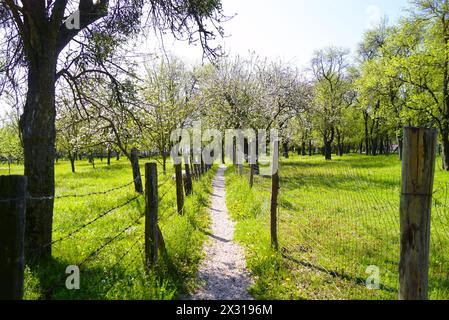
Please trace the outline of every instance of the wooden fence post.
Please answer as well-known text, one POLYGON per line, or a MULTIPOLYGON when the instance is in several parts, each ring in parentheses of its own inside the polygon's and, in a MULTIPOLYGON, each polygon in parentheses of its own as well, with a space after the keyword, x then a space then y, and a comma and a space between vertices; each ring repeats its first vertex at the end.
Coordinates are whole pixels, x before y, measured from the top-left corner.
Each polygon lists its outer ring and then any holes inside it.
POLYGON ((153 163, 145 163, 145 198, 146 202, 145 219, 145 253, 146 271, 148 272, 152 266, 157 266, 158 262, 159 231, 158 228, 158 187, 157 164, 153 163))
POLYGON ((184 158, 185 174, 186 172, 185 183, 185 190, 186 196, 188 196, 192 194, 193 190, 192 178, 190 170, 189 159, 190 158, 186 155, 184 158))
POLYGON ((27 192, 27 178, 23 176, 0 176, 0 300, 21 300, 23 297, 24 273, 24 257, 25 225, 26 196, 27 192))
POLYGON ((133 148, 131 151, 131 160, 133 175, 134 180, 135 190, 138 193, 143 194, 143 189, 140 171, 139 162, 138 152, 137 148, 133 148))
POLYGON ((279 245, 278 244, 277 216, 278 197, 279 191, 279 173, 277 168, 278 166, 274 164, 275 161, 278 161, 279 157, 279 142, 275 140, 274 145, 274 150, 272 150, 273 156, 273 168, 276 170, 272 174, 272 181, 271 200, 270 221, 271 229, 270 227, 271 235, 271 243, 274 249, 278 250, 279 245))
POLYGON ((199 180, 201 177, 202 176, 201 171, 201 166, 200 164, 196 164, 197 179, 199 180))
POLYGON ((249 184, 250 188, 253 188, 254 182, 254 170, 255 172, 254 168, 255 166, 254 164, 250 164, 249 177, 249 184))
POLYGON ((432 204, 432 198, 435 167, 437 131, 433 129, 415 128, 404 128, 403 160, 402 167, 402 181, 400 213, 401 246, 400 255, 399 278, 399 300, 424 300, 428 298, 429 244, 430 240, 430 216, 432 204))
POLYGON ((181 164, 175 164, 175 169, 176 185, 177 205, 177 209, 179 214, 183 214, 184 200, 183 185, 182 168, 181 164))

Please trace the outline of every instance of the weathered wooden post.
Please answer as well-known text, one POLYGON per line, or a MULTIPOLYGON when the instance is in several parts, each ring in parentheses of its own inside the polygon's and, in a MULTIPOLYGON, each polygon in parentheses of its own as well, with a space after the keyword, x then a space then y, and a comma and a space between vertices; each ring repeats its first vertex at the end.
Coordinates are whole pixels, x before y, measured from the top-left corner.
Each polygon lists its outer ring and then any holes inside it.
POLYGON ((20 300, 23 298, 24 271, 25 212, 26 208, 27 178, 23 176, 0 176, 0 300, 20 300))
POLYGON ((197 180, 196 171, 195 165, 194 164, 193 153, 192 151, 190 158, 190 167, 191 177, 193 174, 193 178, 194 176, 195 180, 197 180))
POLYGON ((198 180, 201 179, 202 175, 201 169, 201 165, 199 164, 196 165, 197 169, 197 172, 198 180))
POLYGON ((185 179, 185 190, 186 196, 188 196, 192 194, 193 190, 192 178, 190 170, 189 159, 188 155, 187 154, 184 158, 185 174, 186 174, 185 179))
POLYGON ((181 164, 175 164, 175 170, 176 186, 177 206, 178 212, 179 214, 183 214, 184 200, 183 185, 182 168, 181 164))
POLYGON ((249 177, 249 184, 250 188, 253 188, 254 182, 254 178, 255 166, 254 164, 250 164, 249 177))
POLYGON ((145 199, 146 203, 145 218, 145 254, 146 270, 148 273, 152 266, 157 266, 158 262, 159 231, 158 228, 158 185, 157 164, 153 163, 145 163, 145 199))
POLYGON ((424 300, 428 298, 429 244, 430 240, 430 219, 435 168, 437 133, 435 129, 415 128, 404 128, 402 178, 400 210, 401 248, 400 253, 399 280, 399 300, 424 300))
POLYGON ((273 169, 272 176, 271 204, 270 216, 271 234, 271 243, 274 249, 278 250, 279 245, 278 244, 277 216, 278 197, 279 191, 279 174, 278 170, 279 148, 279 142, 275 140, 274 144, 274 148, 272 151, 273 154, 272 159, 273 163, 272 164, 273 169))
POLYGON ((143 194, 143 189, 140 171, 139 162, 138 152, 137 148, 133 148, 131 151, 131 159, 133 175, 134 180, 135 190, 138 193, 143 194))

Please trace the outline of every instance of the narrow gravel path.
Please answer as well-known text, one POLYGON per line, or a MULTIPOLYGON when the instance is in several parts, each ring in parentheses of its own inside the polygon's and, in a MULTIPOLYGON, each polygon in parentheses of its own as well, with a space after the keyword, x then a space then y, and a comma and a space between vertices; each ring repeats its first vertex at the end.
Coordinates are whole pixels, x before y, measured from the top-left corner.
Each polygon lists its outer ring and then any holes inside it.
POLYGON ((252 283, 250 276, 246 268, 246 264, 244 254, 242 247, 233 242, 235 223, 230 220, 225 201, 226 197, 224 173, 227 168, 221 165, 213 182, 214 191, 211 200, 212 234, 209 235, 210 239, 205 247, 206 257, 200 268, 198 277, 203 287, 195 294, 190 298, 193 300, 251 300, 252 298, 247 291, 248 288, 252 283))

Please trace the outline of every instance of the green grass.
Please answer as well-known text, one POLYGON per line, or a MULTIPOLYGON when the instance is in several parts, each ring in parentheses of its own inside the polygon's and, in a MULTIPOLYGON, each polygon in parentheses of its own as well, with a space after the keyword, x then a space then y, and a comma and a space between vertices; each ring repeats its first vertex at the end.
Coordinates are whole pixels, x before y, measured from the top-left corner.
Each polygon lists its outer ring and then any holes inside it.
MULTIPOLYGON (((357 155, 348 155, 330 162, 324 161, 321 156, 307 157, 294 156, 287 160, 283 158, 280 169, 281 183, 279 206, 279 238, 281 249, 278 254, 271 249, 269 219, 271 178, 256 177, 253 190, 249 189, 247 176, 241 177, 231 168, 226 174, 228 210, 237 221, 236 239, 245 246, 248 266, 256 281, 250 292, 258 299, 396 299, 398 286, 399 234, 399 200, 401 165, 396 156, 369 157, 357 155), (369 275, 365 272, 371 264, 380 268, 380 290, 367 290, 365 283, 369 275)), ((449 250, 448 173, 437 169, 436 174, 431 236, 429 293, 431 299, 449 299, 449 250)))
MULTIPOLYGON (((166 182, 159 191, 160 198, 166 194, 159 205, 159 222, 166 244, 168 256, 160 259, 159 269, 145 276, 144 267, 144 217, 145 203, 144 196, 140 196, 129 204, 108 214, 68 239, 53 245, 53 254, 51 260, 28 265, 25 273, 25 299, 31 299, 175 299, 192 291, 195 287, 197 269, 203 257, 202 248, 210 222, 207 209, 212 188, 211 183, 215 170, 210 171, 199 181, 194 181, 194 194, 186 198, 184 217, 176 213, 176 198, 174 184, 171 178, 173 170, 169 168, 167 177, 161 175, 162 171, 159 166, 159 184, 166 182), (67 265, 79 265, 83 260, 129 225, 133 226, 81 266, 81 290, 68 291, 65 286, 67 265)), ((124 159, 119 161, 113 160, 111 167, 97 160, 95 170, 87 161, 77 162, 77 174, 71 174, 69 162, 60 161, 56 166, 56 196, 100 192, 121 186, 133 180, 129 162, 124 159)), ((106 194, 84 197, 55 199, 53 240, 63 237, 99 215, 136 197, 133 185, 106 194)), ((14 164, 11 169, 11 174, 23 174, 23 167, 14 164)), ((8 174, 7 166, 0 164, 0 174, 8 174)), ((143 167, 145 160, 141 160, 141 174, 145 173, 143 167)))

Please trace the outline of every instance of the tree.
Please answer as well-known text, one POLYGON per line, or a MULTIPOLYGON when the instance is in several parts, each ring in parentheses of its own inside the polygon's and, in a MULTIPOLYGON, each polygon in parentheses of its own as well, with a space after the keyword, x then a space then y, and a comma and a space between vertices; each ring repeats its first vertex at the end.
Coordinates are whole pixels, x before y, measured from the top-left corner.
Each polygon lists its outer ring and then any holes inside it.
POLYGON ((388 62, 387 75, 393 79, 402 83, 402 93, 406 93, 407 99, 405 107, 402 112, 402 116, 407 124, 426 126, 433 126, 438 127, 443 149, 443 168, 449 171, 449 1, 445 0, 414 0, 415 13, 403 21, 398 27, 390 39, 391 44, 396 50, 396 55, 391 57, 388 62))
POLYGON ((174 57, 166 60, 162 60, 152 68, 147 67, 147 76, 144 83, 143 93, 144 97, 144 109, 141 115, 143 126, 144 136, 150 138, 143 141, 148 141, 147 148, 156 147, 161 154, 164 176, 166 173, 166 167, 167 159, 170 154, 171 140, 170 142, 171 134, 174 130, 185 127, 188 120, 192 121, 195 117, 195 113, 197 106, 192 102, 195 96, 197 80, 195 72, 186 70, 182 61, 174 57))
POLYGON ((116 74, 113 78, 121 78, 120 90, 116 90, 115 85, 109 81, 109 77, 100 74, 90 75, 85 74, 82 78, 83 87, 80 95, 83 105, 80 115, 87 120, 89 135, 89 142, 88 146, 92 155, 94 150, 104 150, 105 146, 110 148, 113 144, 125 155, 130 162, 132 169, 132 174, 136 192, 143 193, 143 185, 141 179, 140 168, 138 164, 138 150, 141 146, 143 137, 142 128, 142 119, 138 118, 141 111, 141 102, 137 94, 137 87, 134 83, 135 77, 126 77, 133 72, 128 69, 123 75, 116 74))
MULTIPOLYGON (((298 70, 281 61, 269 63, 252 53, 249 58, 243 58, 239 56, 232 58, 222 59, 218 64, 217 68, 207 68, 204 80, 200 82, 199 87, 203 109, 202 116, 210 127, 217 128, 223 132, 227 129, 244 129, 263 130, 267 133, 272 129, 278 129, 284 139, 284 146, 288 150, 288 142, 292 137, 292 133, 290 120, 307 109, 310 104, 312 91, 309 83, 303 79, 298 70)), ((256 134, 256 146, 260 137, 256 134)))
POLYGON ((56 146, 56 150, 66 156, 70 160, 72 173, 76 172, 75 162, 84 150, 85 151, 94 145, 98 143, 94 131, 89 123, 89 119, 78 111, 71 99, 70 95, 63 93, 66 91, 61 91, 56 100, 57 108, 57 112, 56 129, 57 133, 56 146))
MULTIPOLYGON (((82 67, 83 72, 98 72, 107 73, 104 67, 108 57, 108 51, 113 51, 115 47, 140 30, 140 18, 145 12, 151 25, 159 29, 168 29, 179 35, 187 34, 190 41, 199 40, 204 49, 206 55, 213 55, 217 52, 209 46, 209 41, 215 37, 214 33, 206 28, 205 21, 221 22, 223 17, 220 0, 150 0, 146 1, 140 0, 81 0, 77 1, 65 0, 50 1, 40 0, 5 0, 0 3, 0 23, 2 27, 2 38, 8 51, 5 56, 7 60, 2 67, 3 81, 9 81, 11 88, 18 85, 27 87, 26 101, 20 123, 24 142, 25 174, 28 178, 28 190, 33 199, 27 203, 26 249, 28 253, 40 256, 51 256, 51 236, 53 212, 55 144, 56 130, 55 85, 57 80, 67 80, 61 75, 67 75, 72 67, 82 67), (92 60, 90 55, 84 55, 84 47, 86 43, 97 43, 97 53, 92 60)), ((222 32, 219 26, 216 31, 222 32)))
POLYGON ((394 28, 387 26, 387 22, 383 21, 376 27, 366 33, 362 42, 359 47, 360 74, 356 82, 359 94, 358 99, 360 109, 363 115, 364 125, 366 155, 370 154, 375 155, 384 151, 384 145, 392 136, 396 136, 399 147, 399 154, 401 154, 402 146, 402 128, 404 124, 402 113, 405 103, 407 97, 407 93, 403 91, 403 83, 394 78, 389 75, 388 70, 391 59, 401 52, 401 48, 395 45, 393 40, 394 28))
POLYGON ((262 110, 256 113, 256 117, 267 132, 273 128, 278 129, 283 140, 284 156, 288 157, 289 145, 292 139, 290 120, 304 113, 309 111, 309 107, 312 100, 313 90, 309 82, 305 80, 298 70, 281 61, 270 64, 264 68, 259 68, 258 78, 262 85, 262 89, 261 102, 262 110))
MULTIPOLYGON (((259 65, 258 57, 252 54, 250 58, 245 58, 238 56, 231 58, 222 58, 215 66, 209 65, 201 70, 201 80, 198 86, 199 92, 199 102, 203 127, 217 129, 223 134, 222 149, 222 162, 226 162, 224 134, 226 129, 244 129, 251 128, 256 129, 260 113, 256 108, 261 105, 255 102, 257 98, 262 95, 260 86, 256 79, 256 70, 259 65)), ((231 160, 235 163, 237 159, 235 158, 231 160)))
POLYGON ((345 103, 345 96, 349 87, 347 79, 347 70, 348 66, 347 57, 348 53, 345 49, 334 48, 330 47, 322 50, 316 51, 312 60, 312 70, 315 82, 315 97, 314 101, 317 127, 321 134, 323 139, 325 159, 332 160, 332 145, 335 139, 337 122, 340 118, 342 109, 345 103))

